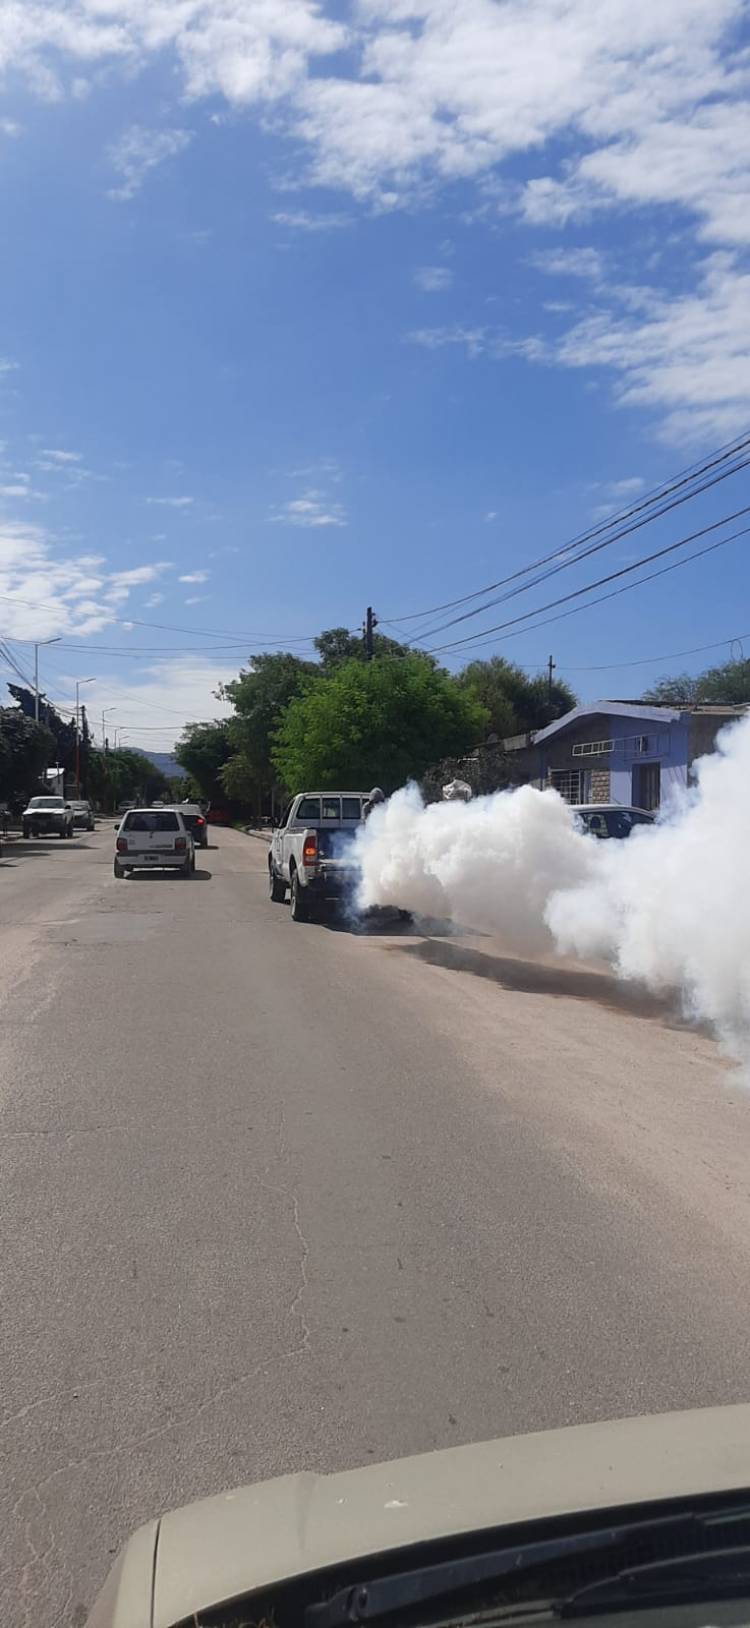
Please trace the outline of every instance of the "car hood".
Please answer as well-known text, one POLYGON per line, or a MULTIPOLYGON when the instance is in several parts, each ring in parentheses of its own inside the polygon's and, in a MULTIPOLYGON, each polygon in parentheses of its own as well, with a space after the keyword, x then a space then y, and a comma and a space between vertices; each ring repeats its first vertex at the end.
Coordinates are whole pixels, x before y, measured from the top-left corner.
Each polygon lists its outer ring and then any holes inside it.
POLYGON ((172 1628, 211 1606, 303 1574, 418 1543, 535 1519, 750 1487, 750 1406, 743 1405, 589 1425, 461 1447, 331 1475, 301 1473, 231 1491, 170 1513, 137 1532, 120 1557, 89 1620, 88 1628, 172 1628))

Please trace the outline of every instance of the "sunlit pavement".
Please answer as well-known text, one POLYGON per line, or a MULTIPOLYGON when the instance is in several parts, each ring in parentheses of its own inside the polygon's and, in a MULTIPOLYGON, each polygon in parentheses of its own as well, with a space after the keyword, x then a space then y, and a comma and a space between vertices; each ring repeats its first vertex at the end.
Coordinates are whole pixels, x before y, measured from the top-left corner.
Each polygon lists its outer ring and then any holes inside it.
POLYGON ((0 1099, 3 1291, 0 1355, 4 1471, 0 1496, 0 1622, 79 1622, 124 1535, 154 1512, 241 1481, 299 1468, 349 1465, 446 1444, 584 1419, 747 1398, 750 1102, 708 1036, 686 1029, 672 1010, 587 969, 508 960, 490 939, 398 928, 353 934, 335 922, 300 924, 266 898, 264 843, 229 831, 213 832, 194 881, 161 874, 114 881, 111 821, 71 842, 10 843, 0 859, 0 1099))

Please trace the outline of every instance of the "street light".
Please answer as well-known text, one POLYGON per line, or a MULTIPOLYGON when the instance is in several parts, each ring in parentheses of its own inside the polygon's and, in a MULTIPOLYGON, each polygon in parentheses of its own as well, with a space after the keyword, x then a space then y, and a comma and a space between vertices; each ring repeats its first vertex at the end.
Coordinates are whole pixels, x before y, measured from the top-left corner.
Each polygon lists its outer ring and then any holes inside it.
POLYGON ((80 799, 80 722, 79 689, 85 684, 95 682, 95 677, 76 679, 75 684, 76 699, 75 704, 75 718, 76 740, 75 763, 76 795, 80 799))
POLYGON ((103 708, 101 717, 102 723, 102 750, 106 752, 106 742, 105 723, 106 715, 112 711, 117 709, 115 705, 110 705, 109 707, 103 708))
POLYGON ((61 641, 61 636, 55 636, 42 641, 34 642, 34 681, 35 703, 35 722, 39 723, 39 670, 38 653, 40 648, 61 641))

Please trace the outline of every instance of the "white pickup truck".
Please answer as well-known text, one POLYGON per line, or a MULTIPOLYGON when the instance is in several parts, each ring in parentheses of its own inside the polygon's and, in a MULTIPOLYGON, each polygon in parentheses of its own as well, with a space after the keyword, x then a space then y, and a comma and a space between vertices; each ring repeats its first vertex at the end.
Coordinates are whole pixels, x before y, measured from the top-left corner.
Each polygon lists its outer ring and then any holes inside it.
POLYGON ((269 896, 275 902, 283 902, 288 888, 290 892, 292 918, 296 921, 310 919, 319 904, 342 899, 351 884, 352 870, 347 860, 347 847, 363 818, 363 805, 370 794, 359 792, 305 792, 298 794, 288 806, 274 831, 268 856, 269 896))

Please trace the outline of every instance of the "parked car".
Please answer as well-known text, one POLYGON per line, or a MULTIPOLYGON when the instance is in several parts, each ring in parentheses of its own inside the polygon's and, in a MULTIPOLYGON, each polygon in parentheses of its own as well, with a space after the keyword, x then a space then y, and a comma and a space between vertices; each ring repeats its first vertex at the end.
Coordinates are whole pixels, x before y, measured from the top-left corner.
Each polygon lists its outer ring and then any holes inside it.
POLYGON ((352 867, 347 861, 346 848, 362 820, 363 806, 370 794, 363 792, 304 792, 294 797, 274 832, 268 857, 269 895, 274 902, 283 902, 288 887, 290 891, 292 920, 298 921, 310 918, 318 905, 344 897, 352 884, 352 867))
POLYGON ((173 807, 180 813, 187 828, 192 834, 194 845, 205 848, 208 846, 208 831, 206 819, 199 804, 192 802, 185 802, 174 805, 163 805, 167 807, 173 807))
POLYGON ((629 837, 636 824, 654 824, 655 813, 633 807, 613 804, 588 804, 586 805, 573 805, 573 811, 581 821, 586 831, 598 838, 604 839, 612 837, 621 839, 629 837))
POLYGON ((114 860, 114 876, 119 879, 129 876, 135 869, 173 869, 185 877, 191 876, 196 868, 193 840, 179 812, 174 809, 152 807, 127 811, 117 827, 116 852, 114 860))
POLYGON ((26 838, 57 834, 60 838, 72 838, 74 826, 72 805, 61 796, 53 795, 33 796, 22 814, 22 836, 26 838))
POLYGON ((71 805, 73 816, 73 828, 81 828, 93 833, 95 826, 94 815, 90 803, 86 800, 78 799, 72 801, 71 805))

